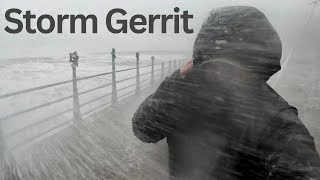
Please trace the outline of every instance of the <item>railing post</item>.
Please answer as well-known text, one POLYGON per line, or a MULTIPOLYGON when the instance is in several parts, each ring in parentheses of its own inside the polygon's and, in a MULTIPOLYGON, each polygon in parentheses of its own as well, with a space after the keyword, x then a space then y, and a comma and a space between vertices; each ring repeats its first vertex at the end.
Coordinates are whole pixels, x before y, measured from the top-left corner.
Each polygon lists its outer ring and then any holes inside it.
POLYGON ((164 62, 162 62, 161 69, 161 80, 165 79, 164 78, 164 62))
POLYGON ((139 95, 140 93, 140 80, 139 65, 139 52, 137 52, 136 55, 136 95, 139 95))
POLYGON ((72 63, 71 65, 72 69, 72 73, 73 89, 73 121, 76 126, 80 124, 80 120, 82 120, 81 112, 80 111, 79 94, 78 95, 77 80, 76 69, 78 65, 79 55, 78 57, 77 52, 76 52, 68 54, 70 55, 70 60, 68 60, 72 63))
POLYGON ((168 73, 170 76, 171 70, 171 61, 169 61, 169 64, 168 73))
POLYGON ((152 62, 151 71, 151 85, 154 85, 154 62, 155 58, 153 55, 151 58, 152 62))
POLYGON ((112 57, 112 105, 117 104, 118 100, 117 95, 116 80, 115 65, 115 61, 116 57, 115 53, 115 49, 113 48, 111 53, 112 57))
POLYGON ((174 60, 174 71, 178 70, 177 69, 177 60, 174 60))

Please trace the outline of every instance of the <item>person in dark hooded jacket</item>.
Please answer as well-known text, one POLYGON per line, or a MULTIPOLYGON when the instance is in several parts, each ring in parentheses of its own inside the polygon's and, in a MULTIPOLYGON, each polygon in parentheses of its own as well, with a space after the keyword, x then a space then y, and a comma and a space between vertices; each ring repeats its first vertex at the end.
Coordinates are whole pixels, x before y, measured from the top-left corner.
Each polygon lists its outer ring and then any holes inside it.
POLYGON ((156 143, 166 137, 169 149, 169 158, 170 180, 205 180, 209 179, 226 180, 247 179, 278 180, 307 180, 320 179, 320 159, 315 147, 314 140, 299 118, 297 109, 291 106, 272 89, 266 82, 275 73, 280 70, 280 61, 282 54, 282 45, 279 36, 264 14, 255 8, 242 6, 232 6, 213 10, 201 29, 195 42, 193 56, 193 68, 191 69, 189 64, 187 70, 178 70, 163 81, 157 90, 142 103, 134 115, 133 120, 133 131, 140 140, 147 143, 156 143))

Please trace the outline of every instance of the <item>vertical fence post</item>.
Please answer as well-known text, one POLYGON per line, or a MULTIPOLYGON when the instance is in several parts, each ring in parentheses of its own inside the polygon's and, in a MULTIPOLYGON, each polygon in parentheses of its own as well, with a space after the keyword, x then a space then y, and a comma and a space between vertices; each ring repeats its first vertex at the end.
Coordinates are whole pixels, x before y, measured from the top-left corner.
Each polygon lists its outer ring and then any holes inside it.
POLYGON ((154 85, 154 62, 155 58, 153 55, 151 58, 152 62, 151 71, 151 85, 154 85))
POLYGON ((168 73, 170 76, 171 70, 171 61, 169 61, 168 73))
POLYGON ((164 78, 164 62, 162 62, 161 67, 161 80, 165 79, 164 78))
POLYGON ((80 109, 79 97, 77 85, 77 81, 76 68, 78 67, 78 63, 79 57, 76 52, 68 54, 70 55, 70 60, 69 60, 72 64, 71 63, 72 68, 72 72, 73 90, 73 121, 76 126, 80 124, 80 120, 82 119, 80 109))
POLYGON ((139 95, 140 93, 140 80, 139 65, 139 55, 140 55, 138 51, 136 54, 136 95, 139 95))
POLYGON ((116 57, 115 53, 115 49, 113 48, 111 53, 112 57, 112 105, 117 104, 118 100, 117 94, 116 81, 115 65, 115 61, 116 57))
POLYGON ((174 60, 174 71, 177 70, 177 60, 174 60))

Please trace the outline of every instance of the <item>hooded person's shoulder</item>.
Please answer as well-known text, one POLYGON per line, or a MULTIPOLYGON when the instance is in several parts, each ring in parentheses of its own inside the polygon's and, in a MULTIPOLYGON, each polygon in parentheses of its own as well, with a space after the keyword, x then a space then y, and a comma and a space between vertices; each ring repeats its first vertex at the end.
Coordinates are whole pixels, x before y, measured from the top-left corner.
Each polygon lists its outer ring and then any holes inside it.
POLYGON ((273 117, 277 117, 282 115, 283 114, 289 114, 294 116, 298 116, 298 112, 297 108, 291 105, 282 97, 269 85, 267 84, 265 84, 264 89, 264 91, 266 99, 268 99, 270 106, 271 111, 273 115, 273 117))

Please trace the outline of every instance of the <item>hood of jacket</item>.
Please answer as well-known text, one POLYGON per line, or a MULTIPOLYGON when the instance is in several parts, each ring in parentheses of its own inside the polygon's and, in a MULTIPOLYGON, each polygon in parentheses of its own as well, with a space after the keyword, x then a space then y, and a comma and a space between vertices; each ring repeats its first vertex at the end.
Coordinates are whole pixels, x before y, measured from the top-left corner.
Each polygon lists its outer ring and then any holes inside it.
POLYGON ((229 61, 232 61, 257 74, 264 80, 268 80, 271 76, 281 69, 280 62, 282 54, 282 44, 278 34, 265 15, 260 11, 254 7, 242 6, 232 6, 215 9, 211 11, 210 15, 203 25, 195 41, 193 56, 195 65, 200 64, 206 61, 217 59, 225 59, 229 61))

